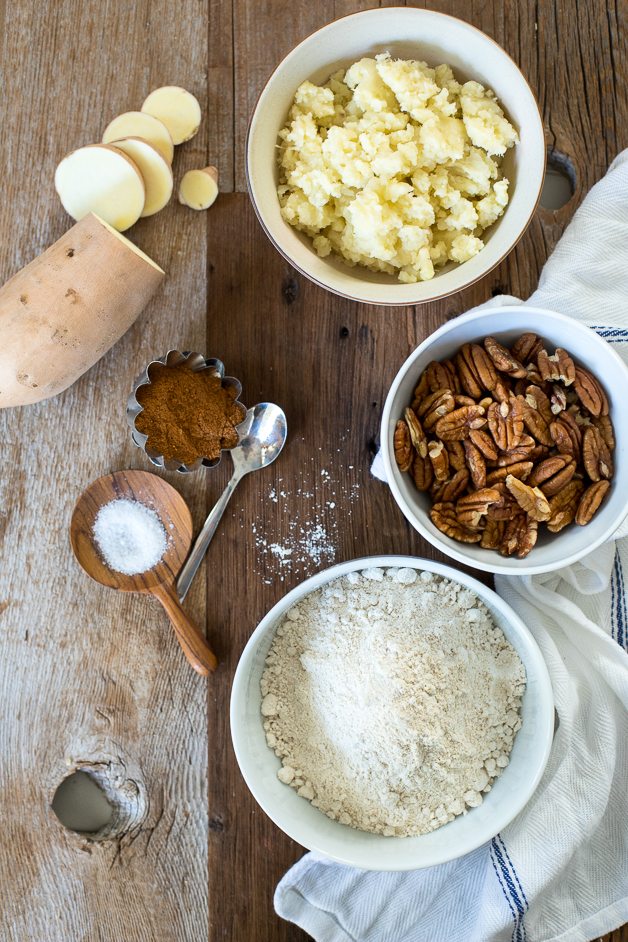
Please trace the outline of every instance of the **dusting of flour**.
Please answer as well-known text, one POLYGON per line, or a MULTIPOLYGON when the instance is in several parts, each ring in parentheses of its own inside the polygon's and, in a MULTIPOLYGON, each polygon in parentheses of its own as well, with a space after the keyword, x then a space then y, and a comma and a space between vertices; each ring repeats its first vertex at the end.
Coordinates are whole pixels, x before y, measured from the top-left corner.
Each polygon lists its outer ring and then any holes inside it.
POLYGON ((521 660, 478 597, 464 587, 428 572, 402 568, 366 570, 337 579, 306 597, 289 611, 276 631, 261 681, 262 713, 267 742, 283 762, 277 776, 332 819, 362 830, 397 836, 419 835, 433 830, 479 804, 507 763, 520 722, 519 714, 526 676, 521 660))

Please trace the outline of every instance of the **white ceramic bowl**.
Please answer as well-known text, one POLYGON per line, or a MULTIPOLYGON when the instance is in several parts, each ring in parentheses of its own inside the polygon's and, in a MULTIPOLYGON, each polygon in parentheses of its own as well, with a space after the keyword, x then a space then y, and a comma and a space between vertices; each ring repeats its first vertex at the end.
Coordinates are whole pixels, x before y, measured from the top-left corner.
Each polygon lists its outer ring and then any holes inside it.
POLYGON ((242 774, 254 797, 269 817, 292 839, 335 860, 365 869, 392 870, 413 870, 446 862, 471 851, 491 839, 519 813, 530 798, 539 782, 548 758, 553 736, 554 712, 551 682, 539 649, 528 630, 510 607, 494 592, 474 579, 450 567, 431 561, 406 556, 382 556, 358 559, 334 566, 308 579, 278 602, 259 624, 242 653, 233 682, 230 714, 233 745, 242 774), (433 572, 466 586, 479 596, 518 653, 526 669, 527 683, 522 705, 522 726, 516 737, 508 766, 496 781, 482 804, 435 831, 418 837, 394 838, 359 831, 331 820, 277 778, 281 762, 267 745, 262 724, 260 682, 265 660, 277 626, 290 607, 320 586, 352 571, 373 567, 403 566, 433 572))
POLYGON ((459 291, 485 275, 510 252, 528 226, 540 196, 545 168, 545 147, 543 126, 534 96, 514 61, 492 39, 466 22, 441 13, 415 8, 382 8, 361 12, 330 23, 304 40, 279 64, 261 93, 251 119, 246 151, 246 166, 249 191, 260 222, 274 245, 295 268, 319 285, 345 297, 364 302, 388 305, 407 305, 429 301, 459 291), (319 258, 309 239, 282 220, 276 189, 278 184, 277 137, 285 122, 297 88, 305 80, 322 83, 335 71, 367 56, 388 50, 394 57, 423 59, 431 65, 449 63, 458 78, 478 80, 493 90, 520 134, 520 143, 505 156, 503 168, 510 181, 510 202, 503 216, 486 235, 487 245, 478 255, 461 265, 451 264, 429 281, 405 286, 396 277, 346 265, 338 257, 319 258))
POLYGON ((427 338, 403 364, 391 386, 383 411, 381 435, 383 461, 394 498, 409 522, 432 544, 450 557, 480 570, 516 575, 546 572, 569 565, 586 555, 608 539, 628 513, 628 424, 619 420, 628 399, 628 370, 611 346, 591 329, 564 315, 540 308, 524 306, 505 306, 463 315, 450 321, 427 338), (428 495, 418 492, 410 476, 400 472, 394 458, 393 439, 394 426, 412 400, 415 386, 421 373, 430 361, 448 358, 465 343, 493 335, 507 345, 525 331, 534 331, 551 345, 564 347, 602 382, 608 397, 616 435, 615 470, 610 493, 590 523, 584 527, 573 525, 554 535, 541 526, 537 544, 526 559, 507 558, 473 544, 462 544, 444 535, 432 523, 429 516, 431 502, 428 495))

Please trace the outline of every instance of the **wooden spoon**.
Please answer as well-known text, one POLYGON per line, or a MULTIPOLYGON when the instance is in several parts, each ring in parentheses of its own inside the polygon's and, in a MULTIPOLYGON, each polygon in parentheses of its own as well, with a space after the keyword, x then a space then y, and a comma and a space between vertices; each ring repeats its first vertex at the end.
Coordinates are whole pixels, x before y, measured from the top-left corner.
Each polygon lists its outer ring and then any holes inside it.
POLYGON ((123 591, 147 593, 158 599, 167 613, 182 649, 190 664, 199 674, 206 675, 217 667, 217 660, 201 633, 181 607, 175 585, 175 580, 188 554, 192 539, 192 521, 190 512, 182 496, 169 484, 155 474, 139 470, 118 471, 99 478, 84 491, 74 509, 70 526, 70 539, 77 561, 92 579, 106 586, 123 591), (93 527, 96 516, 102 506, 116 499, 127 499, 140 502, 155 512, 160 518, 168 539, 166 551, 158 563, 151 569, 137 575, 127 575, 109 568, 100 554, 93 538, 93 527))

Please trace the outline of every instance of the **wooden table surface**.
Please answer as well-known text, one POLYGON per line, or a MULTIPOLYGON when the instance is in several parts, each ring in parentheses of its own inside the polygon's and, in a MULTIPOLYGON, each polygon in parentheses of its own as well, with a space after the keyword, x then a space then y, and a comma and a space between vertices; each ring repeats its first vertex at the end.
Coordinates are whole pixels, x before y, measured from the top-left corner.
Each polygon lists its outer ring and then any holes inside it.
MULTIPOLYGON (((243 0, 135 0, 134 4, 111 0, 23 0, 0 8, 3 85, 0 101, 3 196, 0 202, 0 277, 3 281, 61 234, 70 224, 53 191, 54 166, 67 150, 98 139, 111 116, 140 106, 147 92, 160 84, 181 83, 199 96, 205 116, 199 135, 176 152, 175 173, 211 162, 219 166, 222 194, 211 212, 195 214, 177 204, 135 226, 131 236, 166 269, 168 280, 136 324, 103 360, 66 393, 47 403, 1 412, 2 472, 0 476, 0 819, 0 938, 17 942, 236 940, 240 942, 296 942, 306 936, 274 915, 271 898, 278 878, 302 853, 257 808, 240 777, 229 741, 228 694, 238 656, 258 620, 284 592, 326 564, 369 553, 396 552, 436 555, 406 524, 387 489, 369 476, 384 398, 398 366, 419 341, 445 320, 498 293, 528 297, 550 252, 582 197, 628 140, 625 40, 619 39, 620 2, 432 0, 430 7, 467 19, 488 33, 517 60, 542 105, 549 151, 566 157, 575 171, 575 195, 557 212, 540 208, 522 242, 501 266, 469 290, 426 307, 392 310, 361 306, 329 295, 301 278, 273 249, 257 225, 244 185, 244 146, 247 121, 263 83, 279 60, 308 33, 334 18, 374 4, 342 0, 250 2, 243 0), (290 432, 287 449, 275 466, 242 482, 189 597, 188 610, 203 624, 223 663, 208 683, 195 676, 184 661, 160 610, 146 598, 119 595, 91 583, 75 565, 66 534, 73 504, 88 482, 111 469, 150 467, 130 442, 123 409, 131 383, 147 361, 173 347, 203 351, 226 361, 228 372, 241 378, 247 405, 269 398, 286 408, 290 432), (63 828, 49 807, 56 787, 69 771, 84 767, 97 777, 120 812, 110 839, 96 843, 63 828)), ((229 461, 213 472, 169 478, 189 501, 197 528, 227 481, 229 461)), ((628 941, 626 929, 607 938, 628 941)))

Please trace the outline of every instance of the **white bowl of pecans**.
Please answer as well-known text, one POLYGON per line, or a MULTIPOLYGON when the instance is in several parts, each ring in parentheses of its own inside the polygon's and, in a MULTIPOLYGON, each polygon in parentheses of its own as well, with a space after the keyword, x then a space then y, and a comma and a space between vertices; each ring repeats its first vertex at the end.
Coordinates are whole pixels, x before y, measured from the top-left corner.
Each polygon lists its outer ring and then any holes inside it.
POLYGON ((627 514, 628 427, 619 421, 621 404, 628 401, 628 370, 613 348, 592 329, 562 314, 529 306, 505 306, 457 317, 432 334, 406 360, 393 382, 383 412, 381 439, 385 470, 394 498, 407 519, 428 541, 450 557, 476 568, 504 574, 532 574, 562 568, 585 556, 610 537, 627 514))

